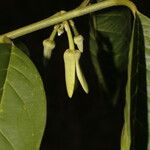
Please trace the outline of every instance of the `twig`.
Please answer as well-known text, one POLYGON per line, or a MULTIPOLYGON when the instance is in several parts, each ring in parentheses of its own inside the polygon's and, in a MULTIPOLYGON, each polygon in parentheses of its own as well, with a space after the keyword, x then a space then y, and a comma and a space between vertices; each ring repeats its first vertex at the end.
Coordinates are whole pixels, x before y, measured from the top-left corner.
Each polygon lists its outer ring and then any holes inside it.
MULTIPOLYGON (((14 39, 21 36, 28 34, 41 29, 57 24, 62 22, 66 20, 67 20, 87 14, 100 10, 114 6, 125 6, 129 8, 130 8, 133 13, 134 16, 137 9, 136 8, 136 7, 133 2, 132 2, 128 0, 107 0, 94 4, 84 7, 80 7, 77 9, 72 10, 63 14, 57 15, 58 16, 53 16, 43 20, 21 28, 4 34, 0 36, 6 36, 12 39, 14 39)), ((84 5, 79 5, 82 6, 84 5)))

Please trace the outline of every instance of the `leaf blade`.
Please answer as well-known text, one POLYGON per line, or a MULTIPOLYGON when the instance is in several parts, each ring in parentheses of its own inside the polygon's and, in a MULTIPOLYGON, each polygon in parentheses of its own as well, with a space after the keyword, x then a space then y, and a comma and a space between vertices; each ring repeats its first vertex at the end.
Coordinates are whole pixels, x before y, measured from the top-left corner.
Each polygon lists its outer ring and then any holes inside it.
MULTIPOLYGON (((146 68, 145 55, 144 40, 142 27, 141 22, 139 17, 136 13, 135 15, 133 29, 132 39, 130 43, 130 47, 128 65, 128 75, 126 89, 126 101, 124 113, 125 119, 124 127, 126 128, 126 133, 122 133, 122 138, 125 137, 127 141, 129 138, 131 143, 127 142, 128 149, 140 149, 147 150, 148 134, 148 128, 147 107, 147 100, 146 79, 146 68), (128 135, 126 138, 126 134, 128 135)), ((122 143, 122 148, 127 143, 125 143, 126 142, 122 143)))
POLYGON ((126 83, 124 83, 124 78, 125 78, 124 74, 127 67, 128 57, 129 45, 131 33, 132 25, 132 15, 129 9, 128 9, 124 7, 114 7, 116 8, 111 8, 98 12, 94 14, 93 15, 90 34, 90 50, 92 62, 96 72, 99 83, 110 98, 114 106, 117 102, 121 92, 121 86, 126 83), (111 76, 110 74, 111 71, 111 76))
MULTIPOLYGON (((46 110, 45 95, 42 82, 40 77, 36 69, 28 57, 24 53, 14 46, 8 48, 10 56, 9 59, 9 63, 6 69, 7 74, 3 85, 0 100, 1 100, 0 109, 0 127, 1 133, 7 137, 12 144, 15 149, 29 149, 38 150, 39 148, 44 129, 45 125, 46 110)), ((0 44, 0 52, 4 58, 9 58, 5 55, 6 45, 0 44)), ((6 62, 0 62, 1 70, 6 62)), ((4 143, 1 147, 7 150, 4 143)), ((4 79, 0 78, 1 82, 4 79)), ((0 143, 3 141, 0 139, 0 143)))
MULTIPOLYGON (((150 116, 150 72, 149 74, 150 70, 150 18, 147 17, 142 14, 143 13, 138 12, 138 15, 140 18, 143 29, 144 35, 145 45, 145 49, 146 65, 146 69, 147 79, 146 77, 147 81, 147 89, 148 103, 147 102, 148 108, 148 125, 149 123, 148 132, 149 136, 150 134, 150 118, 149 120, 150 116)), ((148 145, 148 150, 150 149, 150 140, 149 138, 148 145)))

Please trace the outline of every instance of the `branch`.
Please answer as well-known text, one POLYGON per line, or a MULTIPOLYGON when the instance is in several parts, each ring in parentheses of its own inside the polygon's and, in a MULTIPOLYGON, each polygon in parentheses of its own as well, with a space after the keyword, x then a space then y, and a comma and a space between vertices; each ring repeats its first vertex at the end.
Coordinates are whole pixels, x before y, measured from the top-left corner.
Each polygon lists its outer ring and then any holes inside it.
MULTIPOLYGON (((131 9, 131 10, 134 16, 137 10, 136 7, 133 2, 132 2, 128 0, 107 0, 94 4, 84 7, 82 7, 82 5, 84 2, 77 8, 68 12, 67 12, 63 14, 56 13, 56 14, 48 18, 38 22, 26 26, 10 32, 6 33, 0 36, 6 36, 10 38, 10 39, 14 39, 21 36, 31 33, 38 30, 43 29, 56 24, 63 22, 63 21, 71 19, 77 17, 81 16, 97 11, 114 6, 125 6, 131 9)), ((89 0, 84 0, 87 1, 89 0)))

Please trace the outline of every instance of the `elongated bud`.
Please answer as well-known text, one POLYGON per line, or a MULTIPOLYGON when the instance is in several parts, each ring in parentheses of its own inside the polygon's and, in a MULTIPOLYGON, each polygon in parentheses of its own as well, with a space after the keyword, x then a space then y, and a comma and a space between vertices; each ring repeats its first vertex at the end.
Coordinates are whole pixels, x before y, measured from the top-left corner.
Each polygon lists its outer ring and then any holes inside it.
POLYGON ((88 85, 85 78, 83 73, 80 67, 79 61, 81 56, 81 52, 78 50, 76 50, 75 53, 76 67, 76 73, 79 81, 82 87, 87 94, 89 92, 88 85))
POLYGON ((66 86, 67 90, 68 96, 71 98, 73 94, 75 85, 75 56, 74 51, 68 49, 68 50, 65 51, 64 56, 65 73, 66 86))
POLYGON ((74 42, 77 46, 80 51, 83 52, 83 41, 84 39, 82 35, 78 35, 74 37, 74 42))
POLYGON ((50 59, 52 52, 52 51, 55 47, 55 42, 48 39, 46 39, 43 41, 43 45, 44 49, 43 54, 45 58, 50 59))

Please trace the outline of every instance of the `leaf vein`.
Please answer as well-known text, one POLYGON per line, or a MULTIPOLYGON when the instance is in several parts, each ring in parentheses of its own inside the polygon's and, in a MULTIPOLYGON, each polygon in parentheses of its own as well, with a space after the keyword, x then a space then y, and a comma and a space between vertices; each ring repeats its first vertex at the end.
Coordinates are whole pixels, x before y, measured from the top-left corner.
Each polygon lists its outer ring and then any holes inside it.
POLYGON ((111 31, 102 29, 96 29, 100 32, 110 33, 115 34, 121 35, 120 34, 122 33, 120 32, 111 31))
MULTIPOLYGON (((10 82, 10 81, 7 80, 8 85, 9 85, 19 98, 22 102, 24 107, 25 105, 26 107, 26 102, 22 99, 20 95, 10 82)), ((22 110, 26 111, 28 118, 30 121, 31 123, 32 121, 32 120, 29 114, 28 109, 24 109, 22 110)), ((34 126, 33 129, 34 131, 34 126)))
POLYGON ((20 74, 22 75, 20 76, 23 76, 28 82, 28 83, 32 84, 30 80, 18 69, 12 65, 10 65, 10 67, 20 74))
MULTIPOLYGON (((8 75, 8 71, 7 70, 6 75, 4 80, 4 84, 2 85, 3 87, 2 86, 3 90, 5 87, 5 83, 8 75)), ((10 53, 6 53, 9 54, 9 61, 7 67, 8 70, 10 64, 11 58, 11 51, 10 53)), ((0 106, 2 104, 3 100, 4 92, 2 92, 2 95, 0 101, 0 106)), ((12 52, 12 49, 11 50, 12 52)))
POLYGON ((109 19, 112 17, 121 17, 123 16, 117 13, 115 14, 116 13, 112 14, 98 14, 97 17, 109 17, 109 19))
POLYGON ((25 59, 24 59, 15 53, 13 51, 12 55, 16 56, 18 58, 22 61, 25 62, 26 65, 29 66, 25 59))
POLYGON ((9 55, 9 53, 0 53, 0 56, 9 55))
POLYGON ((146 38, 150 39, 150 36, 149 35, 145 33, 144 36, 146 41, 146 38))
POLYGON ((7 71, 7 68, 3 68, 5 69, 0 69, 0 72, 7 71))
POLYGON ((147 27, 150 28, 150 25, 145 23, 141 24, 144 26, 146 26, 147 29, 147 27))
POLYGON ((25 106, 25 101, 24 101, 16 90, 10 82, 10 81, 7 80, 7 84, 9 85, 19 98, 22 102, 25 106))
POLYGON ((15 150, 15 149, 12 143, 8 138, 7 136, 6 138, 6 136, 2 131, 0 128, 0 133, 3 137, 9 144, 12 148, 14 150, 15 150))

